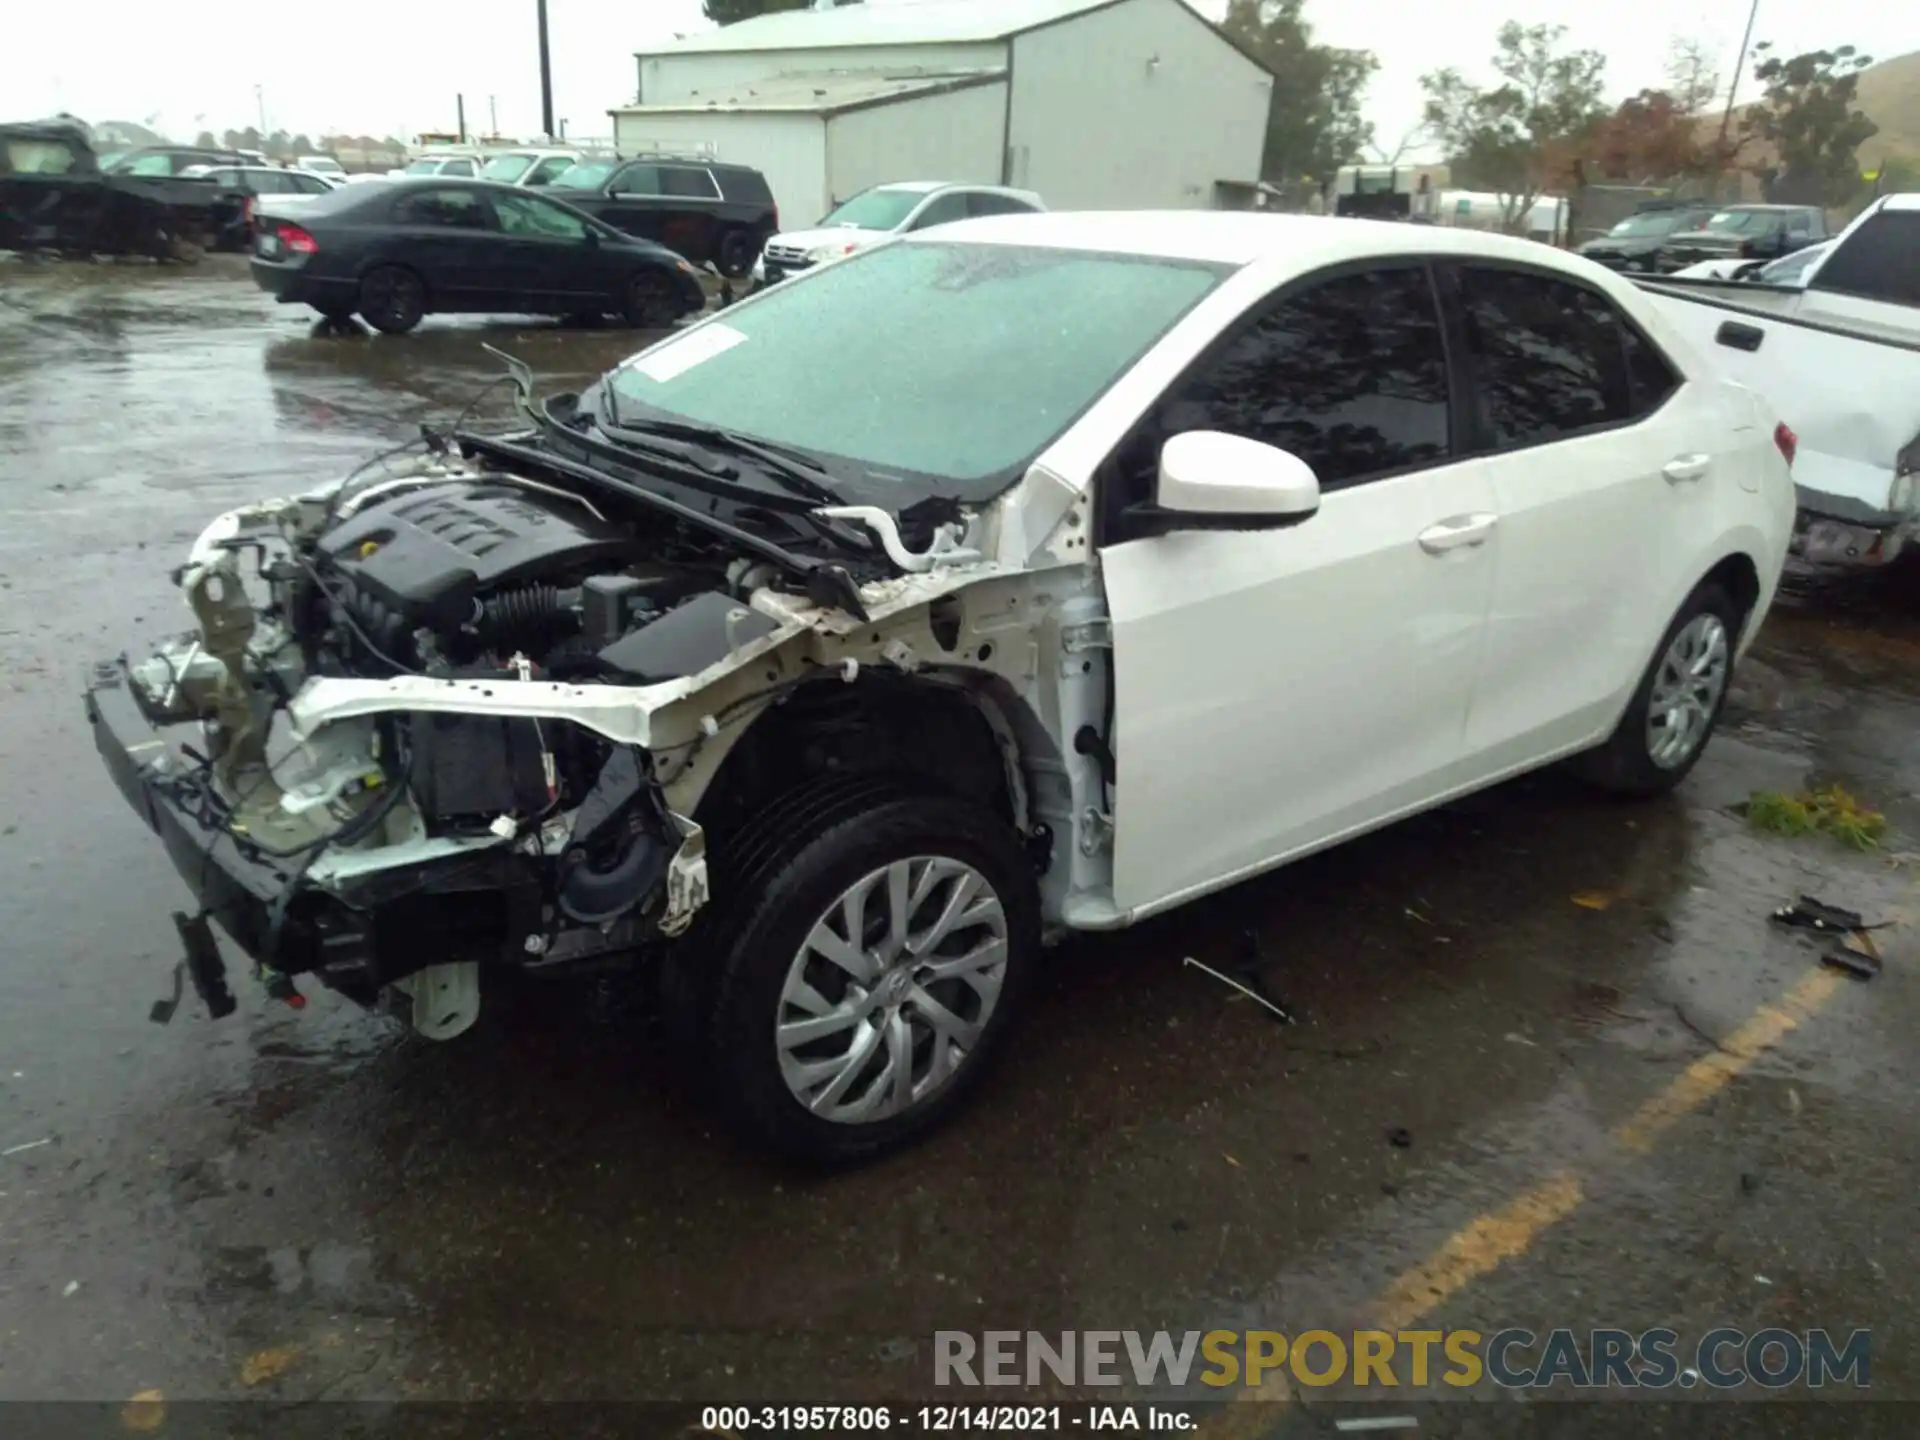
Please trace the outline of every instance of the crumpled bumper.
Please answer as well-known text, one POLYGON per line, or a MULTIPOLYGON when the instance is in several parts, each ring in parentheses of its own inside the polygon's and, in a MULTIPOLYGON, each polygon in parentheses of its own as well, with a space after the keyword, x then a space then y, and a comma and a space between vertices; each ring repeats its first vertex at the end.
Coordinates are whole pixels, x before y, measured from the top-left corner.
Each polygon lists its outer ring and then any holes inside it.
MULTIPOLYGON (((361 1004, 374 1004, 383 988, 431 965, 497 959, 518 953, 540 922, 540 879, 534 859, 501 848, 382 867, 325 887, 309 882, 305 854, 279 858, 243 846, 218 825, 209 826, 179 798, 195 767, 142 710, 124 659, 95 665, 87 676, 83 698, 97 749, 113 781, 134 810, 159 837, 196 902, 254 961, 285 975, 310 974, 361 1004)), ((218 979, 218 957, 196 956, 189 942, 188 965, 204 997, 203 973, 210 963, 218 979)))

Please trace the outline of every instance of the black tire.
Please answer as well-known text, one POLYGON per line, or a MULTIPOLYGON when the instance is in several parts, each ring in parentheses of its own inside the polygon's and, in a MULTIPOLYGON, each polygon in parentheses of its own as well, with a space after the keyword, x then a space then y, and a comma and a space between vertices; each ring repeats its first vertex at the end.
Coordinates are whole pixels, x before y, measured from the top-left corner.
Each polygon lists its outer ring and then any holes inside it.
POLYGON ((423 283, 413 271, 400 266, 380 266, 368 272, 361 281, 358 314, 370 325, 385 334, 404 334, 417 326, 426 313, 426 295, 423 283))
POLYGON ((1576 775, 1599 788, 1626 796, 1649 797, 1669 792, 1681 782, 1699 760, 1717 725, 1731 682, 1733 656, 1745 618, 1740 606, 1719 583, 1707 580, 1690 594, 1662 637, 1633 696, 1613 734, 1603 744, 1575 758, 1570 765, 1576 775), (1652 698, 1677 637, 1708 615, 1718 621, 1725 648, 1722 676, 1703 729, 1679 757, 1667 757, 1665 764, 1654 757, 1649 720, 1652 698))
POLYGON ((646 329, 665 328, 678 319, 684 310, 678 289, 667 276, 657 270, 642 270, 630 278, 623 293, 621 312, 626 323, 633 328, 646 329))
POLYGON ((754 232, 741 229, 730 229, 722 234, 716 247, 714 264, 721 276, 730 279, 741 279, 750 273, 761 248, 761 238, 754 232))
POLYGON ((883 780, 832 777, 787 796, 723 845, 714 860, 713 897, 676 956, 668 981, 669 1018, 691 1025, 694 1051, 728 1118, 752 1141, 790 1159, 818 1166, 866 1160, 904 1144, 953 1113, 989 1069, 1037 964, 1041 933, 1039 899, 1032 866, 1008 823, 984 808, 950 798, 909 793, 883 780), (929 856, 959 861, 985 880, 999 899, 1006 926, 1006 957, 998 997, 973 1045, 942 1086, 888 1118, 865 1122, 832 1121, 813 1114, 787 1086, 775 1040, 788 975, 810 931, 841 895, 871 873, 894 862, 929 856))

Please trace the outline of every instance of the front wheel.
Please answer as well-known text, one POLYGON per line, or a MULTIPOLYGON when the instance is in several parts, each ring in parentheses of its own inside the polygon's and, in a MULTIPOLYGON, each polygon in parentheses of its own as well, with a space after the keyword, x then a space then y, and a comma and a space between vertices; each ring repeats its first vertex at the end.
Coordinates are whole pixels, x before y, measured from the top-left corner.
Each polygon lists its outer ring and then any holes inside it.
POLYGON ((741 279, 749 274, 760 251, 759 239, 753 232, 735 229, 728 231, 721 237, 716 250, 715 265, 721 275, 728 279, 741 279))
POLYGON ((644 271, 630 278, 623 296, 622 313, 627 324, 633 328, 646 329, 665 328, 678 319, 683 309, 678 290, 666 276, 655 271, 644 271))
POLYGON ((1709 581, 1695 589, 1672 621, 1614 733, 1601 746, 1575 759, 1575 771, 1596 785, 1625 795, 1652 796, 1675 788, 1697 762, 1718 721, 1725 700, 1743 615, 1738 605, 1720 584, 1709 581))
POLYGON ((397 266, 383 266, 370 271, 361 282, 358 312, 368 324, 386 334, 403 334, 416 327, 425 314, 425 292, 421 281, 413 272, 397 266))
POLYGON ((701 950, 717 972, 705 1016, 704 1054, 723 1106, 753 1139, 790 1157, 814 1163, 842 1163, 876 1156, 923 1132, 952 1111, 981 1078, 1037 961, 1040 939, 1039 901, 1033 871, 1008 823, 983 808, 951 799, 874 790, 847 804, 827 807, 824 827, 792 827, 751 846, 750 872, 716 878, 713 909, 724 916, 701 950))

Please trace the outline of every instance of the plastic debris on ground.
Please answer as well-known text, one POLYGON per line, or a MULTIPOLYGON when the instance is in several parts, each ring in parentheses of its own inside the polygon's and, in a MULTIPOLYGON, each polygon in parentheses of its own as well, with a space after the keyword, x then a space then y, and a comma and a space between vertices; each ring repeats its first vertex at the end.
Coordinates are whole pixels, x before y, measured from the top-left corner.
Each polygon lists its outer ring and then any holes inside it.
POLYGON ((1834 943, 1821 953, 1820 964, 1868 981, 1880 974, 1884 965, 1870 932, 1886 928, 1890 922, 1868 924, 1859 912, 1832 905, 1814 897, 1802 895, 1793 903, 1778 908, 1769 916, 1772 924, 1832 938, 1834 943))

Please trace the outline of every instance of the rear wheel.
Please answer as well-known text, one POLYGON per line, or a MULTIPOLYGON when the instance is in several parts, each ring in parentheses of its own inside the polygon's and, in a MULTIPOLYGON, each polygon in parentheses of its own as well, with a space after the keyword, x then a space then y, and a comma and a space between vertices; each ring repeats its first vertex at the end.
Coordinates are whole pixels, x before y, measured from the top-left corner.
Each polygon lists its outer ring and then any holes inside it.
POLYGON ((958 1106, 987 1069, 1036 963, 1040 942, 1039 902, 1033 871, 1006 821, 979 806, 855 781, 837 796, 823 791, 806 809, 818 825, 786 825, 743 839, 744 869, 716 876, 711 925, 681 958, 704 971, 699 1052, 724 1110, 756 1141, 793 1158, 816 1163, 842 1163, 876 1156, 927 1130, 958 1106))
POLYGON ((1709 580, 1693 592, 1672 621, 1615 731, 1603 745, 1576 758, 1573 769, 1599 787, 1627 795, 1650 796, 1672 790, 1690 772, 1709 740, 1724 705, 1733 664, 1733 653, 1744 618, 1738 605, 1722 585, 1709 580))
POLYGON ((750 273, 760 247, 756 235, 748 230, 735 229, 724 232, 716 248, 715 266, 723 277, 730 279, 741 279, 750 273))
POLYGON ((683 308, 677 288, 662 274, 649 269, 630 278, 623 297, 622 313, 626 323, 635 328, 664 328, 679 318, 683 308))
POLYGON ((418 325, 425 314, 425 292, 420 278, 411 271, 398 266, 382 266, 371 271, 362 279, 359 298, 359 313, 366 322, 383 333, 392 334, 406 333, 418 325))

